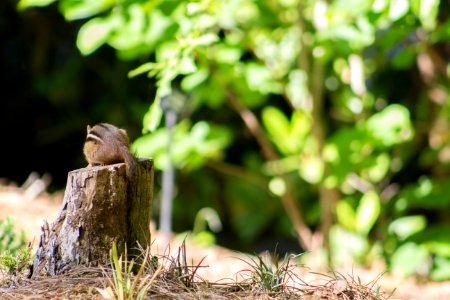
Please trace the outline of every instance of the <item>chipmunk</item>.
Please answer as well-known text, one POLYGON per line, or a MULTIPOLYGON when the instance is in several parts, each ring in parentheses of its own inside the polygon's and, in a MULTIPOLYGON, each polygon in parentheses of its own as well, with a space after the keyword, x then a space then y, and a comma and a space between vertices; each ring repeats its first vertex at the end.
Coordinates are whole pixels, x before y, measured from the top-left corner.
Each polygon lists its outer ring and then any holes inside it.
POLYGON ((132 179, 136 174, 137 168, 137 159, 131 154, 130 149, 128 136, 126 131, 108 123, 100 123, 92 127, 88 125, 87 128, 87 134, 83 150, 86 159, 89 165, 87 166, 106 165, 124 162, 126 165, 126 174, 128 179, 132 179))

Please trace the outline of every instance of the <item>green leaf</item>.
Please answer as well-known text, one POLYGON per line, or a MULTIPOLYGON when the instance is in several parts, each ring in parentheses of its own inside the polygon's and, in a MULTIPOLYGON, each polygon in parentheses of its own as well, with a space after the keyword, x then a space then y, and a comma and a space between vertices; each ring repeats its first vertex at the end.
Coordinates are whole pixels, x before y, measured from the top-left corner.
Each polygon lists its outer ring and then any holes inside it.
POLYGON ((292 70, 289 74, 288 82, 286 88, 286 92, 289 100, 295 108, 306 109, 308 106, 307 100, 310 98, 309 91, 307 85, 308 76, 303 70, 295 69, 297 70, 292 70))
POLYGON ((402 245, 395 251, 391 258, 391 268, 406 277, 418 272, 423 266, 427 264, 429 257, 429 253, 425 247, 421 245, 414 243, 410 242, 402 245))
POLYGON ((232 139, 232 135, 228 128, 212 124, 205 121, 200 121, 193 125, 189 133, 179 137, 176 140, 176 145, 173 150, 173 155, 175 160, 181 163, 183 167, 190 169, 195 169, 202 166, 209 160, 220 160, 223 156, 223 149, 228 146, 232 139))
POLYGON ((312 125, 312 120, 311 116, 307 113, 300 110, 296 110, 292 115, 290 125, 290 133, 291 139, 287 142, 290 142, 292 146, 291 151, 298 151, 300 146, 307 137, 310 132, 312 125))
POLYGON ((269 181, 268 187, 271 192, 275 195, 279 197, 282 197, 286 192, 286 181, 281 177, 278 176, 273 178, 269 181))
POLYGON ((436 24, 439 8, 440 0, 412 0, 411 3, 411 8, 414 14, 418 16, 424 28, 429 31, 435 30, 436 24))
POLYGON ((94 1, 90 0, 66 0, 60 2, 60 9, 66 19, 70 21, 75 20, 91 17, 107 10, 111 8, 116 4, 116 0, 98 0, 94 1))
POLYGON ((348 201, 342 200, 341 200, 337 203, 336 208, 336 214, 338 222, 341 225, 346 229, 350 231, 354 231, 356 228, 356 216, 355 212, 353 208, 348 201))
POLYGON ((212 33, 207 33, 203 35, 202 35, 197 38, 193 39, 191 43, 192 46, 207 46, 212 44, 219 40, 219 38, 216 34, 212 33))
POLYGON ((343 127, 333 134, 328 140, 328 142, 323 151, 324 160, 330 163, 330 170, 334 180, 337 184, 341 184, 347 180, 347 176, 352 173, 358 172, 362 169, 370 167, 373 163, 373 159, 371 160, 372 149, 373 147, 369 142, 369 138, 365 132, 357 127, 347 128, 348 127, 343 127))
POLYGON ((23 10, 30 7, 42 7, 50 5, 52 3, 58 1, 56 0, 20 0, 18 4, 18 8, 19 10, 23 10))
POLYGON ((181 58, 181 59, 178 64, 178 69, 180 74, 190 74, 196 71, 197 69, 195 62, 193 57, 185 55, 181 58))
POLYGON ((170 16, 165 15, 161 10, 154 8, 151 12, 148 18, 149 23, 146 29, 145 38, 145 43, 154 43, 159 40, 168 40, 171 38, 173 38, 172 35, 168 35, 168 31, 171 27, 176 28, 176 24, 170 16))
MULTIPOLYGON (((266 106, 262 112, 262 119, 264 126, 268 132, 272 141, 283 154, 290 155, 299 153, 304 145, 306 139, 311 128, 311 121, 308 115, 300 111, 296 111, 292 114, 291 121, 286 117, 284 113, 277 108, 272 106, 266 106)), ((317 164, 311 161, 311 163, 317 164)))
POLYGON ((241 49, 237 47, 233 47, 226 45, 222 44, 218 44, 213 48, 214 50, 214 57, 217 62, 222 63, 229 64, 233 64, 238 62, 242 55, 242 49, 241 49))
POLYGON ((434 257, 434 266, 431 271, 430 278, 435 281, 439 281, 448 280, 450 279, 450 259, 439 256, 434 257))
POLYGON ((268 106, 263 109, 262 114, 262 120, 265 127, 275 144, 282 150, 287 150, 283 148, 284 141, 289 137, 290 126, 289 122, 287 118, 278 108, 272 106, 268 106))
POLYGON ((154 131, 149 134, 144 135, 135 140, 132 146, 133 153, 140 157, 150 157, 154 160, 155 166, 158 170, 164 170, 167 165, 168 161, 167 151, 168 143, 168 136, 166 128, 161 128, 154 131))
POLYGON ((278 94, 282 91, 282 87, 280 83, 276 82, 273 78, 268 68, 261 64, 253 63, 249 63, 246 67, 246 71, 245 76, 247 83, 250 89, 254 91, 257 91, 262 94, 266 94, 273 93, 278 94))
POLYGON ((95 18, 89 21, 83 25, 80 29, 78 34, 76 43, 78 48, 83 55, 88 55, 98 49, 101 45, 105 44, 109 37, 112 31, 119 25, 116 18, 110 17, 108 18, 95 18))
POLYGON ((379 216, 381 207, 380 199, 378 195, 375 191, 369 191, 364 194, 361 199, 356 211, 356 228, 357 232, 367 235, 375 223, 379 216))
POLYGON ((383 179, 384 179, 388 172, 391 164, 391 160, 389 155, 386 153, 380 153, 373 161, 373 165, 371 160, 371 165, 368 167, 367 172, 367 176, 370 180, 370 181, 374 183, 379 182, 383 179))
POLYGON ((409 10, 409 1, 407 0, 393 0, 391 1, 390 2, 389 12, 389 16, 393 22, 403 17, 409 10))
POLYGON ((399 218, 393 221, 389 224, 388 231, 391 234, 396 234, 399 240, 403 240, 416 233, 421 231, 425 229, 427 222, 426 218, 421 215, 417 216, 407 216, 399 218))
POLYGON ((191 74, 184 77, 181 83, 181 87, 186 91, 189 91, 193 89, 201 84, 206 80, 208 79, 209 75, 210 74, 208 69, 204 68, 198 70, 191 74))
POLYGON ((348 231, 337 225, 334 225, 330 230, 330 243, 333 250, 333 263, 338 264, 352 264, 356 261, 363 262, 364 257, 366 256, 370 246, 366 237, 354 232, 348 231))
POLYGON ((231 143, 232 137, 232 133, 228 128, 216 125, 203 121, 196 123, 189 130, 189 123, 185 121, 177 124, 173 132, 171 157, 170 158, 167 151, 168 147, 168 138, 169 131, 165 128, 161 128, 151 133, 136 140, 133 145, 133 149, 138 151, 139 155, 154 158, 157 169, 164 169, 170 160, 177 168, 191 169, 190 170, 198 168, 202 166, 209 160, 220 160, 224 155, 223 150, 231 143))
POLYGON ((154 63, 148 62, 150 63, 145 63, 136 68, 132 70, 128 73, 128 77, 134 77, 139 75, 145 73, 155 70, 155 71, 160 69, 160 65, 156 63, 154 63))
POLYGON ((322 160, 320 157, 314 156, 305 156, 301 161, 299 167, 299 172, 302 178, 307 182, 313 184, 318 184, 321 180, 323 176, 324 169, 324 165, 322 160))
POLYGON ((448 233, 450 230, 450 226, 446 225, 436 225, 428 227, 424 230, 414 234, 408 237, 407 241, 416 242, 414 243, 425 245, 431 253, 436 254, 450 258, 450 236, 448 233))
POLYGON ((403 143, 412 139, 414 133, 408 109, 401 105, 397 104, 392 104, 383 109, 382 111, 373 115, 367 120, 366 127, 367 132, 382 145, 386 147, 390 147, 394 145, 403 143))
POLYGON ((196 245, 200 246, 201 247, 210 247, 216 244, 216 239, 214 235, 210 232, 205 230, 206 231, 201 231, 192 235, 192 242, 196 245))
POLYGON ((158 126, 160 124, 163 112, 162 111, 160 104, 160 99, 158 96, 153 103, 151 105, 148 112, 144 115, 143 124, 143 131, 146 132, 150 131, 151 132, 155 130, 158 126))
POLYGON ((110 38, 108 42, 113 48, 120 50, 128 50, 137 48, 145 46, 145 39, 146 29, 150 22, 150 15, 145 11, 144 7, 136 3, 135 3, 127 7, 127 9, 123 12, 120 11, 115 14, 120 21, 120 25, 114 33, 110 38))
POLYGON ((450 208, 450 197, 447 196, 450 194, 450 179, 431 179, 427 177, 420 177, 417 183, 405 187, 401 192, 398 199, 395 204, 396 209, 401 212, 407 209, 418 209, 416 208, 424 209, 445 210, 450 208))

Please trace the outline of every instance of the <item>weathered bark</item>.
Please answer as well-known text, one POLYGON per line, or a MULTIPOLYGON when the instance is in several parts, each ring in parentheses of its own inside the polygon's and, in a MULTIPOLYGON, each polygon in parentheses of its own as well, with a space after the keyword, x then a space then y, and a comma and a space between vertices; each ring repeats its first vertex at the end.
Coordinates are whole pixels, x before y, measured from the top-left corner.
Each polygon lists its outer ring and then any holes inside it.
POLYGON ((129 183, 126 174, 124 163, 111 165, 86 168, 76 170, 69 172, 62 208, 58 216, 51 226, 45 221, 43 226, 38 249, 30 273, 31 278, 42 275, 55 275, 79 265, 90 266, 109 263, 109 253, 113 240, 117 243, 119 251, 123 250, 125 246, 129 249, 128 253, 133 253, 132 249, 137 249, 139 245, 144 247, 150 243, 150 234, 149 227, 153 187, 153 162, 147 159, 139 161, 139 169, 133 181, 129 183))

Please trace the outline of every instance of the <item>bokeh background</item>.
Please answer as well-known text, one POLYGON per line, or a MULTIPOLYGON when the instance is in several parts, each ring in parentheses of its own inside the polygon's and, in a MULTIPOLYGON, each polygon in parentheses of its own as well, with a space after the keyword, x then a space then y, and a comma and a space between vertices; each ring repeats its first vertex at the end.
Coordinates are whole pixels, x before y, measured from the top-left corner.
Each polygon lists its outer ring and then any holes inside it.
POLYGON ((21 184, 32 171, 51 175, 50 192, 64 189, 67 171, 86 166, 81 152, 87 123, 108 122, 127 129, 138 156, 153 157, 157 166, 154 217, 158 221, 161 195, 161 172, 173 165, 176 171, 172 220, 174 232, 190 232, 202 243, 214 243, 249 252, 268 250, 323 253, 324 259, 334 265, 349 263, 370 264, 381 259, 389 269, 439 280, 450 279, 450 179, 450 106, 449 102, 450 52, 450 2, 437 0, 391 1, 376 0, 326 1, 273 0, 125 1, 93 0, 5 0, 0 3, 1 96, 0 123, 2 131, 0 176, 5 183, 12 181, 21 184), (167 113, 176 114, 178 122, 173 129, 167 128, 167 113))

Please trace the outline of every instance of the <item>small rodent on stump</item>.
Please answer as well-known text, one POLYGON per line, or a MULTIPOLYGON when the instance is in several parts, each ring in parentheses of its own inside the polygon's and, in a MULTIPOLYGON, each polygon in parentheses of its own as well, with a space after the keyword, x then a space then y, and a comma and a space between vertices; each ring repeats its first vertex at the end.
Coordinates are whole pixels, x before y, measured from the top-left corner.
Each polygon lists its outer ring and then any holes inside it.
POLYGON ((130 149, 128 136, 125 130, 107 123, 100 123, 92 127, 87 126, 87 134, 83 150, 84 154, 89 166, 104 165, 114 164, 116 163, 125 162, 126 166, 126 173, 128 178, 130 179, 135 176, 137 167, 137 162, 135 157, 131 154, 130 149))

